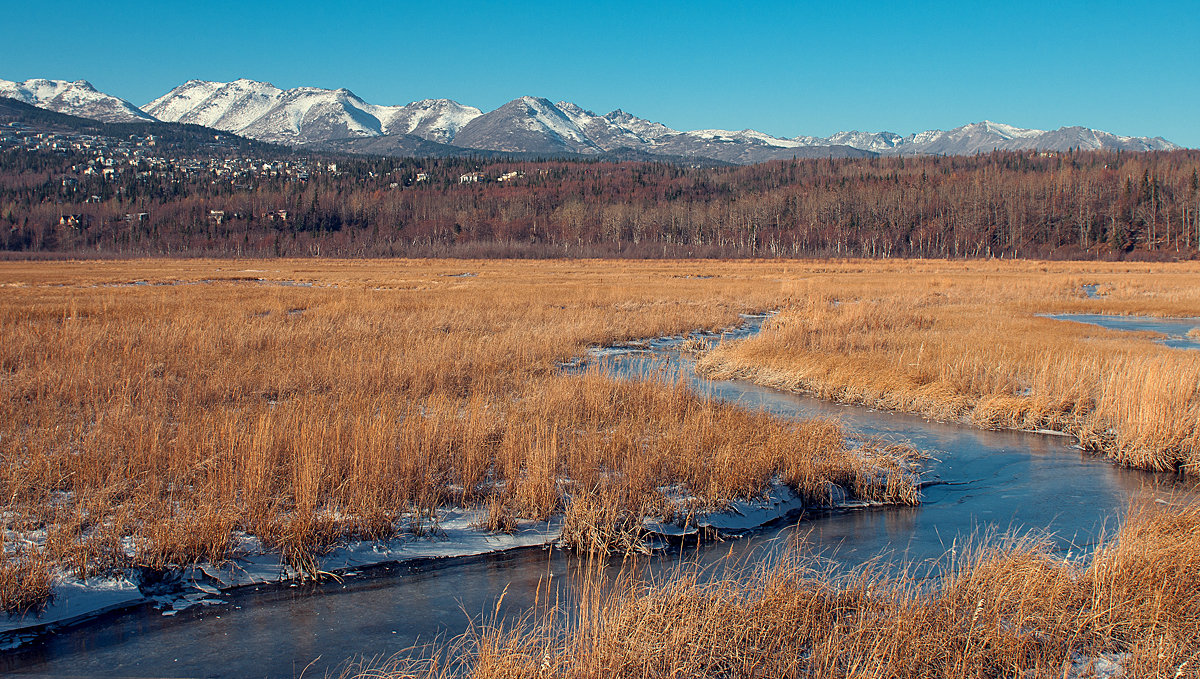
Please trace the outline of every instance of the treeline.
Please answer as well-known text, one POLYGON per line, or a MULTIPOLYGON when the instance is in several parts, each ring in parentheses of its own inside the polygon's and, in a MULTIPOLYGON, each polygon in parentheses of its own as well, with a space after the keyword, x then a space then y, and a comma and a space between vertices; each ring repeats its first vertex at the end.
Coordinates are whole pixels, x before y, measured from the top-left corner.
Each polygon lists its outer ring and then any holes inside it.
POLYGON ((209 171, 146 167, 110 177, 69 175, 80 158, 15 151, 0 153, 0 248, 12 251, 108 254, 321 255, 617 256, 1114 257, 1194 257, 1200 240, 1200 152, 997 152, 979 156, 796 160, 740 167, 688 168, 673 164, 463 159, 342 159, 334 172, 315 172, 306 180, 266 173, 225 177, 209 171))

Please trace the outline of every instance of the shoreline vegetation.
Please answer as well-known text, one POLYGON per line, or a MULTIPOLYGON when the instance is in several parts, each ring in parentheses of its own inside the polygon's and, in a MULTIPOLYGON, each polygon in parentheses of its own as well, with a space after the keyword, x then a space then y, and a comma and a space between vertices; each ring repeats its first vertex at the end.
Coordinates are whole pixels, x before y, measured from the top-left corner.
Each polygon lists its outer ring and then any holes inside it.
POLYGON ((1187 501, 1167 506, 1134 506, 1114 535, 1084 559, 1065 559, 1047 542, 1031 536, 995 536, 947 558, 934 578, 927 577, 924 564, 899 568, 876 562, 848 572, 833 571, 817 557, 792 551, 770 563, 703 570, 687 564, 659 582, 625 579, 607 583, 601 575, 586 576, 575 597, 560 599, 548 591, 544 603, 515 625, 482 618, 461 637, 387 658, 365 659, 348 663, 339 679, 416 679, 520 677, 566 679, 620 676, 653 677, 803 677, 807 679, 964 679, 982 677, 1194 677, 1200 656, 1200 624, 1196 594, 1200 586, 1200 505, 1187 501))
POLYGON ((790 261, 147 260, 0 263, 0 460, 0 489, 4 496, 0 605, 8 611, 37 610, 59 579, 169 570, 235 558, 248 540, 313 577, 321 554, 349 540, 382 540, 427 530, 440 507, 482 510, 481 529, 502 532, 523 521, 562 517, 564 543, 584 552, 631 546, 646 517, 669 522, 760 496, 780 482, 811 504, 829 503, 834 485, 872 502, 910 504, 918 500, 910 448, 873 441, 855 448, 835 421, 794 422, 700 398, 682 384, 621 381, 593 371, 565 375, 560 367, 593 346, 735 326, 741 313, 780 308, 761 336, 703 351, 698 365, 712 376, 744 377, 834 398, 890 407, 982 426, 1061 429, 1123 464, 1196 473, 1199 353, 1168 349, 1135 335, 1035 317, 1045 311, 1200 316, 1200 274, 1188 264, 896 261, 790 261), (820 369, 827 393, 804 371, 820 369), (1085 295, 1083 285, 1097 285, 1098 300, 1085 295))
POLYGON ((1107 456, 1119 464, 1147 470, 1200 474, 1200 352, 1174 349, 1143 340, 1153 334, 1087 329, 1036 314, 1089 309, 1092 313, 1195 317, 1200 314, 1200 278, 1193 268, 1164 268, 1152 275, 1133 277, 1098 274, 1089 278, 1055 275, 1028 265, 977 274, 967 264, 951 275, 893 271, 884 279, 862 276, 812 277, 804 281, 800 300, 768 321, 758 336, 716 348, 699 359, 698 373, 714 379, 745 379, 778 389, 808 393, 823 399, 909 413, 981 427, 1060 431, 1076 437, 1084 449, 1107 456), (1087 299, 1079 287, 1099 281, 1096 299, 1087 299))

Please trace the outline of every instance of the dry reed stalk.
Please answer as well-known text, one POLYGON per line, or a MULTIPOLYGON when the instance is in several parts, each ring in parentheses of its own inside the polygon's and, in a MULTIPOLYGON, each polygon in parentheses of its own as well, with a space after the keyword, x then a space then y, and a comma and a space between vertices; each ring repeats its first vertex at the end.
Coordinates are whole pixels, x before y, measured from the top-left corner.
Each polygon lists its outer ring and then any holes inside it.
POLYGON ((581 679, 612 676, 679 677, 764 677, 962 679, 984 676, 1083 676, 1088 659, 1117 658, 1128 677, 1194 677, 1192 665, 1200 654, 1200 597, 1196 597, 1200 551, 1200 507, 1189 504, 1172 508, 1144 507, 1132 511, 1115 535, 1084 563, 1062 560, 1047 543, 1031 538, 1001 538, 979 543, 952 562, 939 580, 925 580, 911 570, 889 571, 871 565, 840 573, 795 552, 767 566, 732 565, 725 573, 686 568, 660 583, 629 580, 606 586, 593 570, 579 587, 580 596, 510 626, 484 625, 453 643, 458 675, 484 679, 515 676, 581 679))
POLYGON ((11 553, 6 553, 4 561, 0 565, 0 609, 9 614, 22 614, 31 609, 44 605, 52 597, 52 562, 42 550, 18 550, 11 553))

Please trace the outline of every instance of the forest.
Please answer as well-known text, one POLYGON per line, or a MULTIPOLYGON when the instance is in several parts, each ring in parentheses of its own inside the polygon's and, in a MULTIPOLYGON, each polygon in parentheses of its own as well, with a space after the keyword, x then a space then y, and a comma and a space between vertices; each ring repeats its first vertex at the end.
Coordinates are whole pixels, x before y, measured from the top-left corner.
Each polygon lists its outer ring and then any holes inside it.
POLYGON ((676 163, 474 158, 413 159, 338 156, 328 170, 297 176, 279 172, 224 173, 179 162, 145 163, 108 176, 82 173, 90 158, 81 153, 49 153, 16 149, 0 152, 0 248, 11 256, 60 255, 284 256, 661 257, 920 257, 943 258, 1036 257, 1060 259, 1191 259, 1200 244, 1200 152, 1001 152, 965 157, 939 156, 775 161, 751 166, 689 167, 676 163))

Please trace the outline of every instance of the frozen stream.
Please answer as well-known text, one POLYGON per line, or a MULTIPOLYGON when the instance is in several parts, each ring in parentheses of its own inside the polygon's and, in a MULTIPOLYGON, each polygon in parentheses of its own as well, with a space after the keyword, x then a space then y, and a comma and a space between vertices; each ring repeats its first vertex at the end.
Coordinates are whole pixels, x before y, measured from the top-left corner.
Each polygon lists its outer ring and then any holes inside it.
POLYGON ((1165 318, 1142 316, 1128 316, 1076 313, 1067 314, 1045 314, 1045 317, 1057 320, 1083 323, 1126 332, 1152 332, 1164 335, 1158 342, 1169 347, 1187 349, 1200 349, 1200 337, 1189 336, 1189 332, 1200 328, 1200 318, 1165 318))
MULTIPOLYGON (((540 584, 550 575, 555 583, 570 582, 578 565, 563 551, 536 548, 492 556, 427 562, 365 571, 340 583, 260 586, 221 595, 225 603, 191 608, 169 618, 149 606, 110 616, 0 656, 0 673, 7 676, 172 677, 294 677, 314 660, 305 677, 321 677, 351 656, 390 654, 417 643, 464 632, 470 615, 490 613, 506 587, 500 615, 520 615, 529 609, 540 584)), ((844 563, 857 564, 882 554, 891 559, 937 559, 973 535, 992 529, 1051 530, 1063 554, 1086 551, 1105 527, 1113 527, 1132 498, 1160 493, 1174 478, 1121 469, 1077 450, 1071 438, 1014 431, 986 431, 909 416, 834 404, 741 382, 708 382, 694 378, 691 357, 674 350, 678 342, 665 339, 636 349, 601 351, 607 369, 621 376, 672 379, 681 373, 698 391, 787 417, 836 416, 850 432, 904 439, 931 454, 923 505, 913 508, 862 509, 810 514, 797 523, 766 528, 740 540, 684 548, 687 557, 711 562, 730 554, 755 559, 783 548, 790 538, 801 538, 810 548, 844 563)), ((662 573, 683 558, 678 548, 639 561, 638 567, 662 573)), ((754 333, 763 319, 751 318, 734 336, 754 333)))

